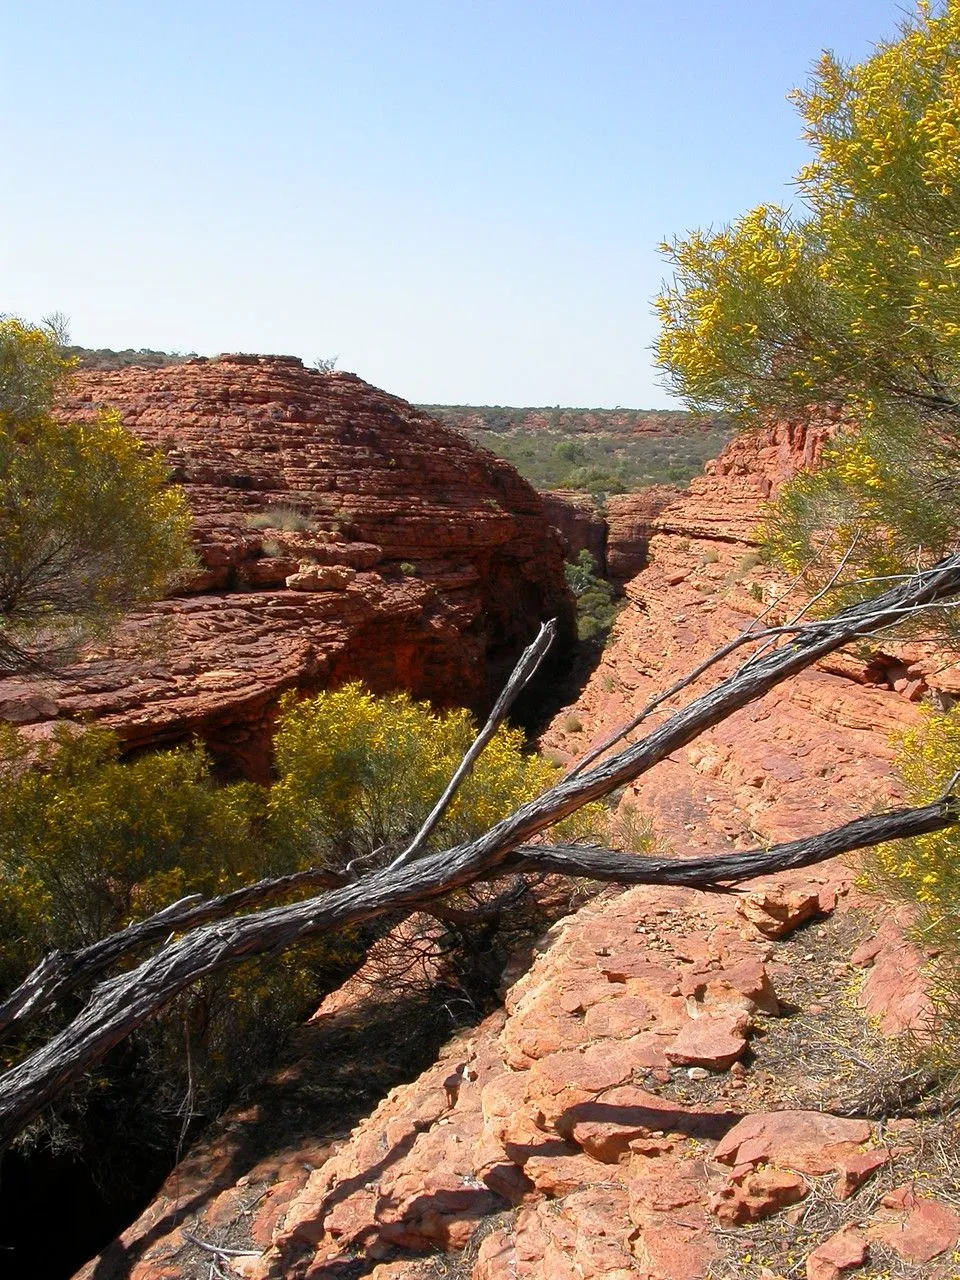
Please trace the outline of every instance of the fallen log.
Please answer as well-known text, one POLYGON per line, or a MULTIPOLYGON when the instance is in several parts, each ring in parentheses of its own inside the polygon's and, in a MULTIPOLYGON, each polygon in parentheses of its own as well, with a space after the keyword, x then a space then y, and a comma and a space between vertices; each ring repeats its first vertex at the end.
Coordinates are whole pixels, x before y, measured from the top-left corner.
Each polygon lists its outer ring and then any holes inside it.
POLYGON ((97 985, 86 1007, 58 1035, 0 1078, 0 1148, 9 1143, 28 1121, 116 1045, 198 979, 249 959, 381 914, 426 906, 453 890, 525 865, 551 869, 627 883, 687 883, 710 887, 755 874, 812 863, 877 841, 927 833, 957 822, 957 805, 949 795, 926 807, 859 819, 822 835, 765 850, 693 860, 649 859, 576 846, 529 846, 535 836, 564 817, 641 775, 679 748, 822 657, 858 637, 889 628, 919 611, 939 608, 960 590, 960 555, 954 555, 900 583, 875 599, 844 609, 833 617, 792 629, 779 647, 749 659, 713 688, 673 714, 645 738, 585 772, 572 775, 510 815, 477 840, 377 870, 315 898, 205 924, 165 943, 156 953, 132 969, 97 985))

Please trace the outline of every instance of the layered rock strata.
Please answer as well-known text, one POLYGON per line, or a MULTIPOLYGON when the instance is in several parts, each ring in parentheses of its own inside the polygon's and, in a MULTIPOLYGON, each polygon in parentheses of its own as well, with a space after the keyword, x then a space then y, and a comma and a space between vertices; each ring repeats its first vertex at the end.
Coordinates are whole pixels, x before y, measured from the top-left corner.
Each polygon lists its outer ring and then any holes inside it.
POLYGON ((541 501, 516 472, 415 408, 347 374, 309 371, 294 357, 227 356, 161 368, 78 372, 59 410, 65 420, 87 420, 109 406, 142 441, 165 454, 172 478, 184 487, 193 516, 199 569, 181 593, 131 616, 112 640, 53 682, 0 681, 0 716, 43 734, 58 718, 94 720, 114 729, 133 747, 200 735, 229 770, 264 776, 272 711, 285 688, 313 689, 361 678, 377 692, 400 687, 440 704, 484 708, 541 619, 558 616, 564 636, 570 633, 572 606, 564 583, 560 540, 547 525, 541 501))
POLYGON ((614 581, 624 583, 647 567, 649 556, 649 542, 655 531, 655 519, 663 509, 680 498, 682 491, 672 485, 655 485, 634 493, 610 496, 607 506, 607 573, 614 581))
POLYGON ((588 550, 593 557, 599 574, 605 577, 607 573, 607 549, 608 523, 599 513, 591 495, 562 490, 552 490, 541 493, 547 519, 563 538, 565 559, 575 560, 581 550, 588 550))
MULTIPOLYGON (((740 846, 807 835, 849 819, 899 795, 891 765, 894 733, 917 722, 924 699, 951 700, 960 690, 957 655, 921 645, 867 639, 857 650, 832 656, 698 738, 628 790, 623 809, 651 817, 655 832, 678 850, 740 846)), ((690 488, 653 517, 649 567, 625 585, 627 604, 618 618, 601 661, 575 705, 558 714, 541 741, 558 759, 571 762, 598 744, 661 693, 764 614, 764 625, 786 621, 803 602, 782 576, 761 559, 759 529, 765 499, 798 468, 812 465, 833 426, 783 423, 765 435, 738 437, 690 488)), ((647 731, 732 668, 732 657, 663 705, 637 734, 647 731)))
MULTIPOLYGON (((450 1041, 435 1064, 411 1083, 392 1089, 372 1114, 330 1149, 316 1132, 286 1144, 281 1158, 242 1161, 245 1127, 258 1125, 263 1104, 237 1115, 169 1178, 158 1199, 112 1248, 82 1270, 79 1280, 200 1280, 214 1254, 225 1274, 253 1280, 325 1280, 362 1274, 377 1280, 424 1280, 442 1273, 478 1280, 694 1280, 745 1274, 753 1237, 738 1230, 807 1203, 832 1206, 823 1221, 844 1220, 839 1206, 854 1197, 844 1234, 816 1228, 798 1235, 814 1267, 840 1252, 854 1226, 863 1259, 944 1262, 960 1237, 960 1217, 926 1188, 909 1183, 915 1151, 909 1120, 896 1127, 825 1112, 789 1091, 808 1088, 811 1068, 796 1061, 789 1022, 802 1020, 808 1040, 815 1036, 825 994, 844 992, 857 963, 880 975, 867 1006, 875 1010, 882 989, 890 1027, 924 1029, 918 962, 888 930, 866 940, 852 957, 829 936, 790 939, 797 927, 814 917, 826 931, 839 907, 836 937, 854 938, 870 924, 842 866, 754 881, 738 901, 684 889, 638 888, 596 901, 555 926, 530 957, 518 957, 502 1010, 450 1041), (815 945, 831 960, 809 980, 806 950, 815 945)), ((324 1026, 333 1032, 352 1002, 362 1018, 366 995, 330 996, 311 1024, 316 1060, 322 1062, 324 1026)), ((866 1053, 867 1027, 859 1023, 857 1053, 866 1053)), ((930 1277, 950 1274, 935 1262, 930 1277)), ((284 1088, 289 1068, 270 1089, 284 1088)))

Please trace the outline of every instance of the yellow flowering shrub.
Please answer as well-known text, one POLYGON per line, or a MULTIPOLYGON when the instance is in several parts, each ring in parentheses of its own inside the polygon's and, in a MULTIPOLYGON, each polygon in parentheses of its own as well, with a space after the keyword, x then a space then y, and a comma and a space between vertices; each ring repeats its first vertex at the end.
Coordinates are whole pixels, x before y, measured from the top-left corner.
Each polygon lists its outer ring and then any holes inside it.
POLYGON ((657 304, 662 322, 657 355, 672 387, 698 409, 727 411, 747 423, 840 404, 859 428, 859 438, 838 440, 820 477, 795 481, 769 518, 774 548, 794 569, 818 554, 822 577, 857 539, 850 569, 869 574, 943 552, 960 530, 954 498, 960 387, 960 5, 950 2, 937 9, 920 2, 894 39, 879 43, 870 57, 852 66, 824 53, 807 87, 793 94, 813 157, 795 180, 801 202, 795 212, 763 205, 719 231, 694 233, 663 247, 673 272, 657 304))
POLYGON ((46 658, 73 631, 99 629, 125 606, 160 595, 174 576, 190 562, 189 517, 181 490, 167 483, 165 464, 120 425, 117 415, 105 412, 93 423, 63 425, 53 420, 48 411, 58 385, 70 370, 54 331, 25 325, 16 319, 0 319, 0 658, 8 668, 24 645, 33 645, 46 658))
MULTIPOLYGON (((277 840, 297 849, 302 860, 341 867, 354 858, 376 855, 381 862, 400 852, 427 818, 477 732, 468 711, 438 712, 402 693, 377 698, 356 682, 306 700, 286 698, 275 742, 278 778, 267 799, 271 828, 277 840)), ((562 771, 542 757, 526 753, 523 731, 501 726, 457 794, 429 847, 449 845, 477 836, 558 780, 562 771)), ((557 834, 564 839, 585 838, 601 830, 606 810, 595 803, 558 825, 557 834)))
MULTIPOLYGON (((49 950, 83 946, 192 892, 212 896, 290 869, 289 858, 264 832, 264 789, 249 783, 215 784, 204 751, 195 745, 119 761, 115 736, 101 730, 63 727, 48 745, 32 752, 12 725, 0 723, 0 1000, 49 950)), ((195 985, 134 1037, 126 1054, 87 1081, 100 1106, 118 1105, 117 1124, 141 1126, 165 1143, 166 1125, 179 1130, 177 1113, 189 1084, 197 1111, 219 1104, 240 1081, 265 1065, 281 1038, 360 957, 359 939, 348 931, 271 958, 259 959, 195 985)), ((27 1046, 13 1041, 0 1046, 0 1064, 12 1064, 27 1046)), ((58 1140, 78 1140, 84 1122, 82 1107, 58 1140)), ((54 1012, 29 1029, 29 1037, 49 1031, 58 1019, 54 1012)))
MULTIPOLYGON (((940 1033, 934 1044, 935 1056, 954 1073, 957 1069, 960 1022, 957 1012, 957 992, 960 987, 960 938, 957 931, 957 904, 960 899, 960 834, 954 827, 913 839, 882 845, 863 857, 864 882, 872 889, 894 900, 909 902, 917 908, 916 941, 930 952, 929 975, 940 1033)), ((898 742, 897 765, 910 803, 921 805, 939 798, 960 768, 960 707, 945 713, 929 712, 920 726, 906 731, 898 742)))
POLYGON ((70 733, 65 727, 32 760, 14 726, 0 723, 0 932, 0 990, 9 987, 49 948, 82 946, 189 893, 216 894, 256 879, 267 869, 262 843, 254 839, 254 822, 261 807, 259 788, 243 783, 218 788, 211 780, 205 754, 196 746, 148 755, 130 762, 119 762, 115 737, 101 729, 70 733))

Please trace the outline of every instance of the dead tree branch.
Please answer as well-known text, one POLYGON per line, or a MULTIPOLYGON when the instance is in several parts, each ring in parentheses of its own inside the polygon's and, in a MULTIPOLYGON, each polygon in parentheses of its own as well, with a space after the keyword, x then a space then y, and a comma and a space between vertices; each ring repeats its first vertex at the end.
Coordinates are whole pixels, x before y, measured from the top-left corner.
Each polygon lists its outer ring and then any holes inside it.
POLYGON ((896 839, 911 838, 947 828, 957 822, 960 815, 957 802, 946 795, 928 806, 894 810, 881 814, 865 816, 827 832, 764 849, 696 857, 655 858, 594 846, 572 845, 522 845, 501 864, 504 868, 553 872, 627 884, 669 884, 709 889, 774 872, 811 865, 838 855, 896 839))
MULTIPOLYGON (((875 598, 805 627, 779 648, 745 665, 673 715, 642 740, 584 774, 568 778, 525 805, 475 841, 377 871, 316 898, 203 925, 166 945, 133 969, 98 985, 83 1011, 61 1033, 0 1078, 0 1149, 40 1110, 58 1096, 112 1048, 195 981, 243 961, 387 912, 427 906, 453 889, 503 873, 511 856, 554 858, 568 871, 588 876, 603 863, 611 865, 604 852, 531 851, 515 852, 540 832, 584 805, 631 781, 711 727, 855 637, 880 630, 912 611, 931 606, 960 591, 960 555, 953 555, 875 598)), ((868 843, 946 827, 956 820, 955 802, 949 797, 920 810, 900 810, 877 819, 862 819, 807 842, 792 842, 782 864, 775 849, 748 855, 724 854, 701 870, 699 884, 710 885, 741 876, 733 860, 753 857, 752 867, 768 871, 819 860, 868 843)), ((660 883, 677 874, 693 875, 690 863, 677 861, 659 868, 660 883)), ((623 863, 623 880, 638 863, 623 863)), ((650 875, 648 860, 642 860, 645 877, 650 875)))
POLYGON ((486 722, 462 760, 447 787, 410 844, 390 865, 394 867, 402 866, 414 859, 422 850, 431 834, 435 830, 463 782, 470 773, 476 761, 495 733, 519 695, 540 666, 556 635, 556 621, 550 620, 542 625, 536 638, 523 652, 508 681, 490 713, 486 722))
POLYGON ((202 924, 229 917, 300 890, 337 887, 345 882, 346 877, 334 871, 313 869, 261 881, 206 901, 198 894, 181 899, 142 921, 136 922, 89 945, 72 951, 57 950, 48 954, 0 1005, 0 1041, 29 1019, 55 1004, 77 988, 111 969, 130 954, 202 924))

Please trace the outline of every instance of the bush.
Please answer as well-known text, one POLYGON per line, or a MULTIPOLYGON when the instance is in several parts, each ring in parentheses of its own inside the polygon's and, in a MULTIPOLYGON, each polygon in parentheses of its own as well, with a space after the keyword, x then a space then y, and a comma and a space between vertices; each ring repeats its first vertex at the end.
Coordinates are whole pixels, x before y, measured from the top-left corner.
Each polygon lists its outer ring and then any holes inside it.
POLYGON ((129 605, 156 597, 193 561, 188 545, 189 517, 181 490, 167 483, 165 463, 122 427, 116 414, 103 413, 95 422, 62 425, 51 417, 50 406, 70 363, 62 354, 59 334, 53 326, 36 327, 10 318, 0 319, 0 668, 15 669, 49 659, 61 648, 68 651, 80 636, 100 630, 129 605))
POLYGON ((573 441, 552 431, 519 427, 509 431, 464 428, 466 434, 476 443, 513 465, 530 484, 539 489, 567 489, 590 494, 599 501, 609 494, 633 491, 658 483, 688 484, 691 478, 700 473, 705 462, 716 455, 729 440, 731 432, 719 422, 704 431, 693 432, 680 426, 675 433, 643 435, 582 434, 573 441))
MULTIPOLYGON (((476 733, 468 711, 437 712, 402 693, 376 698, 356 682, 301 702, 291 695, 285 701, 276 741, 278 780, 270 792, 268 807, 276 839, 288 843, 307 862, 340 867, 360 856, 368 865, 389 860, 412 838, 437 801, 476 733)), ((541 757, 524 753, 523 731, 501 726, 473 769, 431 842, 433 848, 466 840, 479 834, 554 783, 561 771, 541 757)), ((594 804, 562 824, 566 839, 589 833, 603 821, 604 807, 594 804)))
MULTIPOLYGON (((80 947, 195 891, 207 896, 308 865, 341 866, 360 854, 384 862, 407 844, 441 793, 476 732, 467 711, 440 714, 402 694, 377 699, 357 684, 305 701, 287 700, 277 738, 279 779, 270 791, 252 784, 215 785, 203 750, 190 746, 121 762, 116 737, 101 730, 62 726, 52 742, 36 751, 10 725, 0 725, 0 1000, 51 949, 80 947)), ((283 1035, 354 968, 380 927, 339 933, 205 980, 187 990, 90 1077, 81 1093, 23 1137, 25 1146, 70 1146, 92 1160, 106 1130, 123 1146, 169 1147, 177 1140, 183 1117, 209 1115, 267 1066, 283 1035)), ((474 837, 557 780, 561 770, 525 749, 521 731, 501 727, 460 792, 430 847, 474 837)), ((481 914, 479 924, 450 926, 452 971, 490 968, 490 990, 496 981, 492 933, 499 927, 481 914)), ((607 815, 599 803, 559 824, 563 840, 599 835, 607 815)), ((25 1041, 5 1045, 4 1060, 12 1065, 36 1035, 50 1035, 60 1013, 39 1018, 25 1041)), ((454 895, 451 903, 469 911, 498 890, 479 888, 454 895)), ((510 929, 528 927, 529 902, 513 907, 502 942, 510 942, 510 929)), ((68 1014, 87 998, 80 990, 66 1001, 68 1014)))
POLYGON ((316 527, 309 517, 294 507, 283 505, 265 508, 262 512, 250 514, 245 521, 248 528, 258 530, 262 529, 279 530, 286 532, 311 532, 316 527))
MULTIPOLYGON (((121 763, 115 736, 98 729, 73 734, 65 727, 33 758, 13 726, 0 726, 0 997, 18 984, 47 951, 85 945, 190 893, 216 894, 292 868, 290 857, 264 837, 264 790, 252 784, 215 785, 203 750, 188 746, 121 763)), ((352 939, 333 940, 275 961, 256 961, 224 977, 212 978, 182 996, 161 1018, 138 1033, 126 1054, 89 1083, 124 1105, 127 1125, 163 1128, 182 1100, 191 1076, 194 1111, 215 1108, 252 1069, 265 1063, 292 1021, 311 1010, 321 977, 351 956, 352 939), (184 1035, 189 1039, 190 1063, 184 1055, 184 1035)), ((23 1046, 5 1046, 14 1055, 23 1046)))
MULTIPOLYGON (((960 898, 960 834, 955 827, 921 837, 882 846, 864 856, 864 880, 871 889, 897 901, 906 902, 916 908, 915 939, 933 955, 929 971, 939 1031, 932 1045, 935 1060, 954 1075, 960 1073, 960 1013, 957 1008, 957 993, 960 988, 960 939, 957 932, 957 903, 960 898)), ((960 767, 960 708, 944 713, 929 712, 921 725, 902 734, 896 763, 910 804, 927 804, 941 795, 960 767)))
POLYGON ((567 583, 576 598, 578 639, 583 640, 602 639, 608 634, 621 607, 615 598, 616 590, 613 584, 598 575, 596 561, 588 550, 582 548, 575 561, 567 562, 565 569, 567 583))
POLYGON ((693 407, 730 412, 749 425, 814 416, 858 424, 837 432, 815 474, 802 473, 780 491, 769 521, 770 546, 792 574, 805 569, 814 582, 830 580, 835 566, 867 582, 846 598, 862 598, 878 577, 938 558, 958 540, 956 424, 960 413, 960 256, 957 233, 960 204, 960 5, 919 2, 904 17, 898 38, 881 42, 863 62, 849 65, 824 52, 806 88, 793 93, 811 155, 795 180, 798 213, 763 203, 724 228, 697 231, 662 247, 674 271, 657 303, 662 325, 656 351, 670 386, 693 407))

